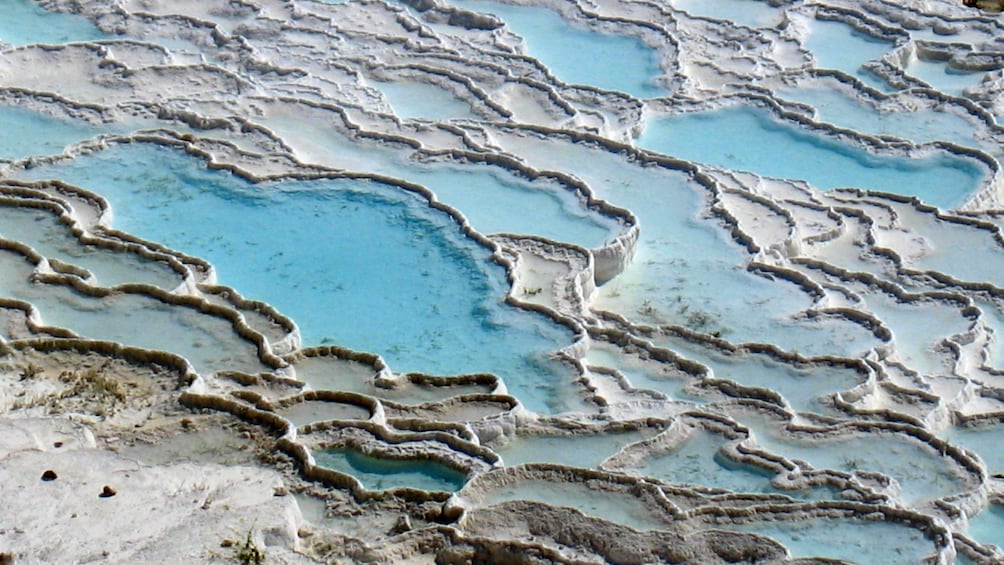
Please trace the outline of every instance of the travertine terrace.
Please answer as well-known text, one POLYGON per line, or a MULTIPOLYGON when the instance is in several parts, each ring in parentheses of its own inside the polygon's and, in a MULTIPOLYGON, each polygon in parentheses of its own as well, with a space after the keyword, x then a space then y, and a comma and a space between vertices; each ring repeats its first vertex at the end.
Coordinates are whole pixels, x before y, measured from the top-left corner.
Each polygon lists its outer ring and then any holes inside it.
POLYGON ((533 4, 434 0, 13 0, 8 23, 0 23, 0 469, 0 554, 16 562, 232 562, 260 551, 268 563, 360 562, 813 563, 1000 563, 1004 500, 1004 232, 1004 21, 998 13, 944 0, 708 0, 541 0, 533 4))

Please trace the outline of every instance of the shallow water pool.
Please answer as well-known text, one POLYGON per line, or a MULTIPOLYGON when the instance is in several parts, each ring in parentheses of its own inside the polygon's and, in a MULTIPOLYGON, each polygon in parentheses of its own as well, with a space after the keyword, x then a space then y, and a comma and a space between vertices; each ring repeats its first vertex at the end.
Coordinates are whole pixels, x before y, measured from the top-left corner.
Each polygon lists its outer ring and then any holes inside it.
POLYGON ((772 538, 786 546, 794 558, 822 557, 863 564, 869 563, 895 565, 914 565, 922 562, 924 558, 934 553, 933 543, 925 538, 921 531, 897 524, 885 522, 872 522, 857 520, 815 518, 796 522, 780 521, 744 525, 736 530, 760 534, 772 538))
POLYGON ((861 148, 774 119, 764 110, 752 107, 730 107, 724 109, 658 118, 651 121, 637 143, 641 147, 676 157, 725 168, 752 172, 771 177, 805 180, 818 188, 857 187, 918 197, 928 203, 944 208, 951 208, 961 204, 984 182, 985 170, 971 160, 945 155, 914 159, 903 157, 873 155, 861 148))
POLYGON ((37 156, 61 153, 67 145, 93 137, 102 132, 99 128, 83 121, 59 118, 16 106, 0 105, 0 130, 5 133, 0 138, 0 159, 18 159, 30 156, 37 156))
POLYGON ((351 449, 330 449, 321 451, 315 454, 316 463, 321 466, 353 476, 357 479, 369 490, 383 490, 406 487, 434 491, 454 492, 462 488, 467 479, 464 474, 436 461, 426 460, 398 460, 374 457, 351 449))
POLYGON ((997 504, 992 504, 971 519, 968 533, 970 537, 983 544, 991 544, 1004 549, 1004 507, 997 504))
POLYGON ((501 302, 509 288, 503 268, 489 260, 490 251, 464 236, 452 218, 429 208, 418 196, 380 183, 340 180, 253 185, 228 173, 208 170, 200 160, 154 145, 124 145, 56 167, 28 171, 34 177, 57 177, 100 193, 110 200, 120 229, 206 259, 215 265, 221 283, 236 287, 247 297, 267 301, 297 322, 306 344, 333 343, 382 355, 395 370, 437 373, 490 372, 504 377, 510 390, 533 410, 562 411, 579 398, 566 367, 548 358, 550 353, 571 343, 571 331, 544 317, 501 302), (135 163, 159 163, 155 175, 135 163))
POLYGON ((5 0, 3 8, 4 15, 0 20, 0 42, 16 45, 43 43, 55 44, 79 41, 89 41, 109 38, 90 21, 79 15, 46 11, 30 0, 5 0))
POLYGON ((655 79, 662 74, 656 52, 637 38, 601 33, 570 24, 555 12, 545 8, 505 4, 480 0, 451 0, 450 4, 469 10, 494 14, 501 18, 512 31, 525 39, 527 52, 542 62, 561 80, 567 83, 589 85, 604 89, 624 92, 640 98, 651 98, 665 95, 665 90, 656 84, 655 79))
POLYGON ((809 19, 805 23, 810 31, 803 45, 811 52, 818 68, 837 70, 857 78, 873 87, 885 90, 889 88, 887 83, 862 67, 867 63, 878 59, 893 48, 893 44, 871 36, 857 29, 850 24, 840 21, 809 19))

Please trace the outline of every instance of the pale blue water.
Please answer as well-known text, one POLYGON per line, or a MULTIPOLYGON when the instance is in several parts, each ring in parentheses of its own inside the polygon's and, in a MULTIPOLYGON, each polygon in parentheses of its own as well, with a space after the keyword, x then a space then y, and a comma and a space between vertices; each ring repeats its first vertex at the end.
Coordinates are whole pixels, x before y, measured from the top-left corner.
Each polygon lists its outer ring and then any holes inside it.
POLYGON ((970 520, 970 525, 967 533, 972 538, 982 544, 991 544, 1004 549, 1004 507, 998 504, 992 504, 970 520))
POLYGON ((482 0, 451 0, 449 4, 469 10, 494 14, 505 21, 510 30, 524 38, 528 54, 536 58, 549 68, 557 78, 567 83, 589 85, 604 89, 618 91, 642 98, 651 98, 665 95, 666 91, 657 85, 655 79, 662 74, 656 53, 637 38, 600 33, 571 25, 555 12, 544 8, 512 5, 482 0))
POLYGON ((304 401, 276 411, 280 415, 288 420, 296 426, 301 426, 315 422, 331 420, 366 420, 371 416, 368 410, 356 405, 335 402, 313 401, 304 401))
POLYGON ((904 303, 885 293, 862 293, 866 308, 879 318, 893 333, 899 359, 909 367, 923 374, 948 374, 950 361, 946 355, 935 348, 942 340, 956 334, 961 334, 968 330, 971 322, 962 316, 959 308, 943 303, 933 302, 904 303))
POLYGON ((700 403, 706 402, 706 399, 688 393, 687 389, 693 380, 685 375, 672 373, 662 366, 641 361, 638 357, 621 354, 611 346, 600 342, 594 342, 587 353, 586 360, 590 366, 596 366, 616 370, 628 381, 633 388, 655 391, 660 393, 673 400, 700 403))
POLYGON ((1004 259, 1004 248, 993 236, 991 231, 964 224, 942 222, 931 216, 900 207, 898 216, 913 230, 921 230, 928 247, 924 255, 912 260, 917 269, 937 271, 964 281, 983 281, 1000 286, 1004 283, 1004 271, 999 267, 1004 259), (957 253, 961 249, 966 249, 966 254, 957 253))
POLYGON ((79 15, 49 12, 29 0, 4 0, 3 17, 0 17, 0 41, 13 45, 20 45, 40 43, 56 44, 69 42, 97 40, 108 38, 87 19, 79 15))
POLYGON ((986 465, 990 474, 1004 474, 1004 423, 986 426, 966 427, 953 426, 944 431, 944 438, 955 445, 962 447, 977 454, 986 465))
POLYGON ((971 160, 947 156, 934 156, 921 159, 873 155, 860 148, 774 120, 765 110, 749 107, 731 107, 726 109, 659 118, 652 121, 637 142, 641 147, 680 158, 723 167, 754 172, 766 176, 804 180, 823 190, 839 187, 857 187, 919 197, 923 201, 944 208, 952 208, 961 204, 979 187, 985 176, 984 169, 971 160))
POLYGON ((16 106, 0 105, 0 130, 3 134, 0 138, 0 159, 16 159, 32 156, 37 156, 61 153, 67 145, 93 137, 102 132, 99 128, 82 121, 57 118, 16 106))
POLYGON ((958 493, 964 491, 964 483, 958 467, 950 460, 942 457, 936 451, 906 437, 886 434, 870 434, 866 436, 847 436, 819 441, 801 440, 791 437, 780 437, 773 429, 751 420, 744 419, 742 423, 753 429, 757 443, 767 451, 787 458, 805 461, 816 469, 830 469, 851 473, 859 471, 879 472, 893 478, 900 484, 903 502, 912 505, 958 493))
MULTIPOLYGON (((579 406, 574 374, 547 359, 548 353, 570 342, 571 333, 542 317, 500 303, 508 287, 502 269, 487 259, 488 251, 461 235, 452 219, 428 209, 422 201, 388 186, 360 181, 324 181, 252 185, 168 150, 131 145, 24 176, 58 174, 110 197, 118 226, 214 262, 224 284, 272 303, 297 321, 309 343, 335 343, 382 354, 394 369, 447 373, 481 371, 497 372, 530 409, 556 411, 579 406)), ((753 275, 742 268, 749 257, 706 212, 702 191, 680 174, 636 166, 617 156, 559 142, 546 142, 540 151, 517 151, 530 162, 567 170, 589 181, 600 196, 639 214, 643 229, 637 257, 622 276, 600 290, 596 303, 640 322, 680 324, 737 341, 766 341, 800 353, 860 354, 876 342, 863 328, 842 321, 808 322, 788 318, 813 303, 794 285, 753 275)), ((726 110, 738 118, 697 116, 667 119, 696 123, 690 129, 667 125, 661 143, 678 143, 710 163, 809 180, 825 188, 848 185, 908 192, 947 209, 959 205, 978 186, 984 172, 970 162, 949 157, 914 160, 867 156, 865 152, 773 121, 758 110, 726 110), (694 141, 734 137, 735 144, 691 146, 694 141)), ((0 254, 0 294, 34 301, 46 322, 63 325, 88 336, 184 354, 200 370, 263 370, 252 344, 235 336, 228 322, 131 294, 93 300, 61 287, 29 284, 27 264, 7 252, 0 254)), ((528 182, 486 166, 416 165, 359 145, 360 170, 385 172, 430 186, 443 201, 460 208, 478 231, 530 233, 587 246, 601 245, 617 230, 615 223, 585 209, 574 195, 548 182, 528 182)), ((654 52, 637 39, 577 29, 549 10, 470 1, 463 5, 499 13, 561 80, 653 97, 666 94, 655 81, 662 73, 654 52)), ((770 450, 832 469, 882 471, 903 484, 907 504, 956 493, 963 487, 950 461, 899 436, 873 436, 810 444, 757 433, 770 450)), ((760 523, 749 527, 785 543, 795 557, 821 555, 865 563, 917 563, 933 549, 916 530, 884 523, 818 519, 794 523, 760 523)), ((719 377, 779 391, 795 410, 822 411, 817 397, 855 384, 859 376, 840 370, 799 371, 759 357, 731 358, 677 343, 673 347, 709 365, 719 377)), ((47 255, 92 269, 100 285, 137 280, 170 287, 172 274, 110 253, 79 249, 44 215, 0 208, 0 233, 26 241, 47 255)), ((821 120, 922 141, 945 139, 993 150, 993 143, 974 138, 966 121, 935 110, 896 115, 862 111, 823 92, 806 95, 820 104, 821 120)), ((645 472, 670 480, 769 492, 768 476, 718 457, 722 437, 700 432, 670 455, 649 459, 645 472)), ((347 450, 318 453, 318 461, 356 476, 371 490, 402 486, 454 492, 466 482, 463 474, 429 461, 388 461, 347 450)), ((662 525, 642 502, 624 494, 601 493, 583 486, 530 481, 496 493, 494 501, 530 497, 645 529, 662 525)), ((96 135, 102 129, 15 108, 0 108, 0 158, 57 153, 70 143, 96 135)), ((871 302, 898 335, 901 357, 927 373, 939 368, 929 345, 966 325, 953 310, 871 302)), ((893 48, 892 43, 872 40, 841 23, 814 21, 808 44, 820 67, 841 69, 879 88, 884 84, 860 68, 893 48)), ((10 0, 0 25, 0 41, 12 44, 96 39, 104 37, 83 18, 46 13, 25 0, 10 0)), ((563 438, 521 438, 508 446, 507 462, 554 461, 592 467, 637 436, 630 433, 563 438)), ((985 236, 944 229, 931 237, 940 249, 920 263, 973 279, 999 280, 997 250, 985 236), (953 247, 965 246, 977 260, 959 258, 953 247)), ((444 119, 472 117, 467 104, 434 88, 399 83, 381 86, 397 113, 407 118, 444 119)), ((749 25, 771 25, 779 11, 757 0, 677 1, 675 6, 749 25)), ((586 360, 619 368, 632 383, 686 399, 686 382, 596 347, 586 360)), ((995 473, 1002 467, 995 428, 949 431, 952 441, 973 448, 995 473)), ((305 403, 284 412, 299 423, 327 417, 366 418, 364 409, 329 403, 305 403)), ((974 517, 969 533, 983 542, 999 544, 1004 518, 997 505, 974 517)), ((923 64, 910 72, 955 95, 982 74, 951 75, 923 64)), ((365 368, 327 376, 329 382, 377 395, 365 368)), ((396 400, 439 400, 451 392, 405 389, 396 400)))
POLYGON ((328 356, 302 358, 294 363, 297 378, 307 383, 314 389, 340 390, 354 392, 406 404, 439 402, 456 395, 489 393, 493 388, 489 385, 478 385, 474 384, 443 386, 420 386, 413 383, 390 388, 373 384, 377 372, 371 365, 328 356))
POLYGON ((397 460, 373 457, 351 449, 330 449, 317 452, 314 459, 318 465, 350 475, 358 479, 366 489, 375 491, 406 487, 434 491, 454 492, 460 489, 466 481, 465 474, 436 461, 426 460, 397 460))
POLYGON ((55 167, 27 171, 34 178, 52 176, 100 192, 110 201, 117 220, 116 227, 208 260, 217 268, 220 282, 238 288, 247 297, 264 300, 296 320, 307 344, 333 343, 382 355, 395 370, 438 373, 491 372, 502 376, 511 390, 533 410, 561 411, 576 394, 567 369, 548 358, 549 353, 571 343, 571 332, 539 315, 502 304, 508 286, 503 268, 489 261, 489 251, 463 236, 450 217, 428 208, 417 196, 386 185, 361 181, 324 181, 254 185, 224 172, 210 171, 197 159, 153 145, 124 145, 55 167), (154 173, 137 163, 158 163, 154 173))
POLYGON ((696 343, 669 336, 663 336, 656 340, 659 345, 667 346, 685 358, 698 362, 712 370, 713 377, 732 381, 745 386, 765 388, 780 393, 794 410, 802 412, 829 413, 833 411, 820 401, 824 396, 853 388, 864 380, 864 376, 850 368, 824 365, 808 368, 799 368, 776 361, 764 355, 750 354, 726 355, 696 343))
POLYGON ((701 429, 692 432, 682 444, 667 452, 645 459, 637 470, 641 474, 659 479, 670 483, 686 483, 731 490, 735 492, 766 492, 771 490, 770 479, 773 475, 771 471, 744 465, 730 460, 720 453, 722 446, 731 440, 720 435, 701 429))
POLYGON ((616 221, 585 208, 580 198, 566 187, 541 179, 530 181, 500 167, 467 163, 422 162, 409 158, 400 147, 365 141, 354 142, 337 131, 314 120, 292 119, 288 115, 266 119, 267 126, 289 140, 295 149, 309 163, 319 163, 351 171, 378 173, 421 185, 434 192, 438 200, 460 210, 475 229, 484 234, 503 232, 535 235, 588 247, 596 246, 621 230, 616 221))
POLYGON ((557 463, 572 466, 590 468, 596 467, 606 459, 627 445, 643 439, 644 435, 641 431, 553 436, 543 435, 520 436, 493 450, 501 455, 507 467, 527 463, 557 463))
POLYGON ((431 84, 414 81, 375 82, 374 84, 387 98, 395 114, 401 118, 410 119, 423 119, 443 121, 458 118, 475 118, 470 106, 447 90, 431 84))
POLYGON ((508 150, 520 153, 534 166, 543 169, 572 171, 596 190, 596 196, 633 211, 640 220, 641 234, 635 259, 619 277, 602 287, 595 300, 596 308, 614 310, 647 323, 670 323, 690 326, 705 332, 721 331, 721 336, 734 342, 767 342, 808 355, 834 353, 852 355, 871 347, 877 341, 865 328, 839 320, 808 322, 788 318, 813 305, 810 297, 796 285, 755 275, 743 267, 748 252, 733 241, 716 220, 704 217, 705 203, 699 189, 684 174, 630 163, 617 155, 562 141, 547 141, 531 136, 519 137, 499 136, 500 143, 508 150), (757 316, 747 315, 751 308, 762 314, 757 316))
POLYGON ((983 313, 980 319, 982 323, 993 331, 993 340, 989 348, 988 355, 987 364, 995 368, 1004 368, 1004 312, 993 304, 981 301, 976 303, 983 313))
POLYGON ((839 127, 876 135, 890 135, 921 143, 936 141, 949 141, 965 146, 979 148, 989 152, 1000 151, 1000 145, 991 141, 977 138, 974 134, 974 124, 962 116, 945 111, 930 110, 902 111, 880 111, 857 100, 847 92, 826 81, 820 81, 818 86, 778 90, 776 94, 782 98, 808 104, 814 107, 819 121, 830 123, 839 127))
POLYGON ((934 545, 919 530, 894 523, 845 519, 833 519, 815 518, 810 520, 765 522, 738 526, 724 526, 720 528, 756 533, 770 537, 786 546, 794 558, 821 557, 840 560, 861 565, 875 564, 892 565, 915 565, 923 562, 923 558, 934 554, 934 545))
POLYGON ((386 170, 389 174, 421 184, 436 193, 437 199, 461 211, 478 231, 485 234, 502 233, 532 234, 591 248, 598 247, 622 230, 617 220, 586 209, 575 194, 554 182, 539 180, 531 182, 498 168, 483 166, 419 165, 402 163, 386 170))
POLYGON ((920 59, 914 59, 905 68, 907 74, 923 81, 932 87, 942 92, 956 96, 963 96, 963 91, 968 88, 980 83, 986 74, 985 72, 966 72, 953 69, 948 66, 947 62, 931 61, 920 59))
POLYGON ((234 370, 254 373, 270 370, 258 358, 257 346, 239 337, 229 321, 200 313, 197 309, 167 305, 155 299, 135 294, 116 294, 98 299, 81 294, 66 286, 30 282, 31 266, 21 255, 5 251, 0 254, 0 296, 17 299, 33 304, 40 314, 42 324, 70 329, 82 337, 118 342, 126 345, 154 350, 165 350, 184 356, 202 374, 225 370, 234 370))
POLYGON ((856 77, 874 88, 888 90, 888 84, 862 67, 867 62, 877 60, 893 48, 893 44, 873 37, 859 31, 849 24, 838 21, 813 19, 809 21, 810 32, 804 44, 815 60, 817 68, 837 70, 856 77))
POLYGON ((114 251, 92 246, 83 246, 66 225, 53 213, 37 209, 0 206, 0 237, 18 240, 30 246, 43 256, 87 269, 94 277, 93 285, 110 287, 129 282, 147 283, 171 291, 182 283, 181 275, 175 272, 164 262, 154 262, 131 253, 114 251))

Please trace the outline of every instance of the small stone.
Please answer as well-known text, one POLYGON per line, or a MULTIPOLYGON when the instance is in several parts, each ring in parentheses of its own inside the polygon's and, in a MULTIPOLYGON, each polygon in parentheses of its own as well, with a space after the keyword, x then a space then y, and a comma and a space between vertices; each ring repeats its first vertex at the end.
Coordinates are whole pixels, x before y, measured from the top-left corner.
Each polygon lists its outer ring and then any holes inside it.
POLYGON ((234 545, 234 541, 229 539, 225 539, 221 541, 220 547, 224 548, 228 548, 233 546, 234 545))
POLYGON ((105 485, 102 490, 102 491, 99 495, 100 498, 107 498, 115 496, 117 493, 117 491, 111 487, 107 485, 105 485))
POLYGON ((59 448, 63 446, 65 444, 61 441, 56 441, 52 444, 55 448, 59 448))
POLYGON ((51 481, 55 480, 59 477, 56 472, 50 469, 45 471, 44 471, 41 477, 41 480, 46 481, 51 481))
POLYGON ((960 32, 960 28, 958 26, 950 24, 946 22, 937 22, 932 29, 935 34, 943 36, 949 36, 956 35, 960 32))
POLYGON ((273 490, 273 495, 277 497, 287 496, 290 493, 285 485, 276 485, 273 490))
POLYGON ((407 515, 403 515, 399 517, 390 531, 390 535, 395 535, 407 532, 412 530, 412 525, 408 516, 407 515))

